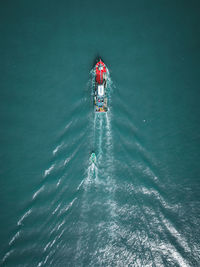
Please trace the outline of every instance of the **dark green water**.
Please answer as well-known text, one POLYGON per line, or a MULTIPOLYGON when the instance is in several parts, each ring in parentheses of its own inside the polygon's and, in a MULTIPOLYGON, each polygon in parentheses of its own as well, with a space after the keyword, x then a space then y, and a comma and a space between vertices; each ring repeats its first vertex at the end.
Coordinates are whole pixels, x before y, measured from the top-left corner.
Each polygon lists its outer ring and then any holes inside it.
POLYGON ((200 110, 199 106, 200 58, 200 1, 155 1, 52 1, 11 1, 0 2, 0 74, 0 258, 2 266, 177 266, 199 266, 200 258, 200 201, 199 197, 200 183, 199 179, 200 163, 200 110), (94 115, 92 103, 91 71, 95 58, 100 55, 110 71, 109 93, 110 107, 108 114, 94 115), (99 160, 96 167, 89 164, 89 156, 94 149, 99 160))

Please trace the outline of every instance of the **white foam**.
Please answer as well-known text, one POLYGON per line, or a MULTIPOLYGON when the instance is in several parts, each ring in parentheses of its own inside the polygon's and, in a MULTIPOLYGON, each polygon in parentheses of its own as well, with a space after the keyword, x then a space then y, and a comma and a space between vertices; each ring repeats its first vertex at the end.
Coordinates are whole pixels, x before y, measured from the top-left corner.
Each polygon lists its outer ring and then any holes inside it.
POLYGON ((55 155, 61 147, 62 147, 63 143, 59 145, 53 150, 53 155, 55 155))
POLYGON ((59 240, 60 238, 63 234, 65 230, 64 228, 59 235, 58 238, 59 240))
POLYGON ((30 214, 32 210, 30 208, 20 219, 17 223, 17 225, 21 225, 24 219, 30 214))
POLYGON ((76 191, 78 191, 82 185, 84 181, 84 179, 83 179, 76 189, 76 191))
POLYGON ((5 254, 5 255, 2 260, 2 262, 6 262, 5 261, 10 255, 10 254, 14 252, 14 249, 13 249, 9 251, 5 254))
POLYGON ((48 242, 44 249, 44 253, 46 251, 49 246, 51 242, 48 242))
MULTIPOLYGON (((186 252, 191 253, 191 249, 189 247, 186 241, 175 228, 161 213, 160 215, 164 224, 173 237, 175 237, 177 240, 180 246, 182 246, 185 250, 186 252)), ((183 266, 182 264, 181 266, 183 266)))
POLYGON ((147 195, 154 196, 157 200, 161 201, 160 202, 163 206, 164 207, 168 209, 174 210, 179 208, 179 205, 171 205, 171 204, 166 202, 164 198, 159 194, 159 192, 154 189, 148 189, 144 187, 139 187, 141 188, 134 188, 137 189, 137 192, 142 192, 142 193, 147 195))
POLYGON ((70 157, 69 155, 69 157, 65 159, 64 164, 64 166, 69 163, 70 160, 74 157, 78 150, 80 146, 80 144, 74 151, 71 155, 70 157))
POLYGON ((69 210, 69 208, 71 208, 74 203, 77 199, 77 197, 73 199, 66 207, 61 210, 59 214, 61 214, 69 210))
POLYGON ((18 231, 13 237, 10 241, 9 244, 10 246, 19 236, 21 231, 18 231))
POLYGON ((43 191, 45 186, 43 185, 40 189, 35 192, 32 198, 33 199, 35 199, 38 195, 40 193, 43 191))
POLYGON ((98 147, 99 155, 99 162, 101 160, 103 152, 102 151, 102 130, 103 120, 102 116, 98 119, 100 119, 100 128, 98 133, 99 137, 99 143, 98 147))
POLYGON ((65 129, 68 129, 72 123, 72 121, 70 121, 65 127, 65 129))
POLYGON ((57 183, 56 186, 58 187, 60 185, 61 179, 62 178, 60 178, 57 183))
POLYGON ((110 118, 110 114, 109 116, 107 112, 106 114, 106 133, 107 141, 106 139, 107 146, 112 146, 112 136, 111 127, 110 118))
POLYGON ((180 254, 171 244, 165 244, 163 243, 159 245, 159 249, 161 252, 162 253, 167 256, 172 255, 172 258, 176 260, 179 266, 184 267, 189 267, 190 265, 188 263, 180 254))
POLYGON ((51 248, 54 244, 56 241, 56 237, 52 242, 49 247, 51 248))
POLYGON ((52 212, 53 216, 57 211, 61 205, 61 203, 59 204, 58 205, 54 211, 52 212))
POLYGON ((46 263, 49 257, 49 255, 47 255, 43 263, 43 264, 47 264, 46 263))
POLYGON ((71 156, 67 158, 66 158, 64 162, 64 166, 71 160, 71 156))
POLYGON ((57 230, 58 231, 65 222, 65 220, 64 220, 58 225, 57 230))
POLYGON ((44 174, 44 178, 45 177, 51 173, 55 166, 55 164, 53 164, 49 169, 45 170, 44 174))
POLYGON ((87 176, 85 180, 84 181, 84 189, 86 190, 88 187, 89 186, 93 183, 95 182, 97 185, 98 181, 98 170, 97 166, 93 163, 90 163, 92 164, 88 167, 87 172, 87 176))

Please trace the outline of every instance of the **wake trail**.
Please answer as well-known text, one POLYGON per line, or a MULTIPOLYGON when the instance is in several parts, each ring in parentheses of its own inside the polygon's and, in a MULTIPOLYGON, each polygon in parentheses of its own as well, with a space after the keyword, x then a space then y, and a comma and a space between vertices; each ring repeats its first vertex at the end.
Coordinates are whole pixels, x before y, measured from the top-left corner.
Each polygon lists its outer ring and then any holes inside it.
MULTIPOLYGON (((93 130, 92 141, 95 154, 96 154, 97 160, 95 164, 88 161, 84 179, 78 187, 78 191, 82 186, 83 190, 81 205, 81 209, 79 221, 79 237, 77 241, 75 261, 77 264, 83 261, 85 257, 84 250, 85 246, 90 246, 91 242, 95 242, 96 247, 92 254, 91 264, 95 258, 95 253, 100 254, 106 248, 108 243, 112 248, 112 243, 116 240, 117 218, 117 214, 116 210, 117 204, 115 200, 115 193, 117 186, 115 182, 114 175, 113 139, 112 128, 112 115, 110 107, 106 113, 95 113, 90 125, 91 125, 93 130), (102 235, 106 236, 102 242, 102 235)), ((108 74, 108 98, 110 99, 111 86, 112 82, 108 74)), ((91 72, 92 76, 94 82, 94 72, 91 72)), ((94 87, 94 83, 91 81, 92 87, 94 87)))
POLYGON ((89 166, 87 170, 87 173, 86 178, 84 182, 84 190, 87 191, 87 190, 91 185, 91 184, 99 182, 98 181, 98 170, 97 165, 96 167, 94 163, 93 163, 90 165, 89 166))
POLYGON ((103 151, 102 146, 103 130, 103 117, 101 115, 103 114, 99 114, 95 113, 94 122, 94 145, 98 160, 98 163, 100 163, 102 159, 103 151))

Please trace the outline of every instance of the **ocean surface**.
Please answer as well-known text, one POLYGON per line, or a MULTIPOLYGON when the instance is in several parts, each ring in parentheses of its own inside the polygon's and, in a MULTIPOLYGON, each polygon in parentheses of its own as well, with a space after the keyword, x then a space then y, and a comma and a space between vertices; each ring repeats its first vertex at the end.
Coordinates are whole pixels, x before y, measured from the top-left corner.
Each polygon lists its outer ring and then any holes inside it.
POLYGON ((155 267, 160 266, 179 267, 200 266, 200 89, 200 2, 182 0, 143 0, 123 1, 111 0, 107 1, 47 0, 0 1, 0 266, 19 266, 98 267, 102 266, 111 267, 155 267), (94 114, 92 95, 94 75, 92 71, 97 57, 101 57, 109 69, 109 111, 105 114, 94 114), (93 150, 97 156, 97 165, 91 164, 89 159, 93 150))

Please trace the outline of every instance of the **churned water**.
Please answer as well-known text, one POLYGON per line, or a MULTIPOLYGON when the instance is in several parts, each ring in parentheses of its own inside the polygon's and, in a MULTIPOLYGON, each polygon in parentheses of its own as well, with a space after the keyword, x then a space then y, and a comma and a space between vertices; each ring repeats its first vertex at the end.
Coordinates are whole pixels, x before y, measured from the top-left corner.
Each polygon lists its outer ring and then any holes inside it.
POLYGON ((199 88, 200 34, 199 1, 136 0, 132 1, 63 1, 38 1, 13 0, 0 2, 0 31, 1 35, 0 50, 0 124, 0 266, 116 266, 120 267, 125 266, 199 266, 200 258, 200 201, 199 197, 200 183, 199 179, 200 163, 200 127, 199 88), (94 114, 92 96, 94 74, 92 70, 97 56, 101 56, 109 70, 109 111, 105 114, 94 114), (98 156, 96 165, 90 163, 89 159, 92 151, 98 156))

